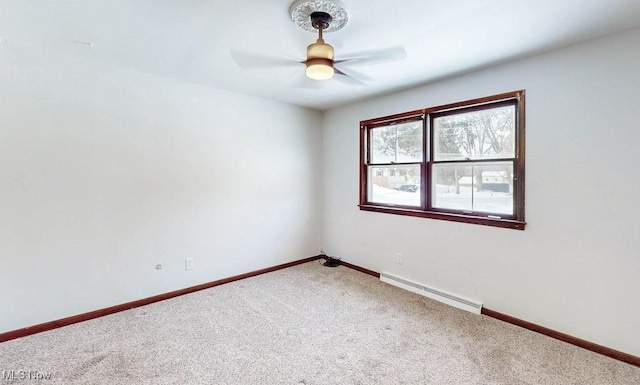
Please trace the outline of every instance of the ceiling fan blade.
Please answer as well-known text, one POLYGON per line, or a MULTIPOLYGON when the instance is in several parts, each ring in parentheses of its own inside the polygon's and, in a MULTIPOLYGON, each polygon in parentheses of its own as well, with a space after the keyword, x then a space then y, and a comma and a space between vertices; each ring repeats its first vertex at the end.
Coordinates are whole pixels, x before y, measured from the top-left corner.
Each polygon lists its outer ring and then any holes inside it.
POLYGON ((407 57, 407 53, 403 46, 395 46, 387 48, 363 51, 346 55, 349 58, 337 60, 333 63, 337 64, 340 63, 344 65, 350 65, 354 64, 361 65, 370 65, 403 59, 407 57))
POLYGON ((270 67, 290 67, 299 66, 302 62, 298 62, 292 59, 288 59, 279 57, 274 57, 259 55, 236 51, 231 51, 231 55, 236 64, 242 68, 250 70, 255 69, 262 69, 270 67))
MULTIPOLYGON (((344 72, 346 71, 334 67, 335 73, 335 79, 345 84, 349 85, 362 86, 366 86, 366 84, 359 75, 354 75, 358 73, 351 71, 344 72)), ((369 78, 363 75, 361 77, 369 78)))
POLYGON ((351 68, 346 68, 340 65, 334 65, 334 69, 343 73, 348 76, 349 76, 366 83, 375 79, 351 68))

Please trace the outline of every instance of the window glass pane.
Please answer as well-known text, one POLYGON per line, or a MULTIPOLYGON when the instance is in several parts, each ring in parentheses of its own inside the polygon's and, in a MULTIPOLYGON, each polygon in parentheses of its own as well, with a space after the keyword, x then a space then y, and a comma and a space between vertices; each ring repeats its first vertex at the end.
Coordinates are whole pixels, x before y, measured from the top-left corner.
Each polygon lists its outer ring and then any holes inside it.
POLYGON ((420 187, 421 183, 420 178, 421 173, 419 165, 410 165, 405 166, 369 166, 369 172, 368 201, 374 203, 379 203, 408 206, 421 206, 420 193, 420 187))
POLYGON ((515 106, 507 106, 440 117, 434 119, 434 160, 450 160, 500 158, 515 158, 515 106))
POLYGON ((434 164, 432 169, 434 182, 433 187, 433 199, 432 206, 435 208, 490 213, 498 215, 513 215, 513 162, 492 162, 490 163, 477 163, 461 165, 445 164, 434 164))
POLYGON ((422 139, 423 129, 423 125, 422 121, 416 121, 371 129, 371 163, 398 163, 421 162, 423 159, 423 144, 422 139))

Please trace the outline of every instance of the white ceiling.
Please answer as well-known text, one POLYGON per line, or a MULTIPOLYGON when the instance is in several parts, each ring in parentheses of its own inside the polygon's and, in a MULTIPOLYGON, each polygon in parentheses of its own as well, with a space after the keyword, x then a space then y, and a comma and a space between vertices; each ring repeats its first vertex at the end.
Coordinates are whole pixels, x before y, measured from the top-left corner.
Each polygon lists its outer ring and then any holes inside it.
POLYGON ((52 50, 81 55, 101 63, 319 109, 327 109, 368 97, 410 87, 486 66, 634 27, 640 26, 640 0, 398 0, 394 1, 342 0, 351 18, 344 29, 324 36, 326 41, 335 46, 337 60, 352 52, 403 45, 409 57, 400 61, 352 68, 371 78, 365 86, 346 85, 334 79, 317 84, 318 88, 299 87, 304 83, 304 66, 249 70, 239 68, 230 55, 231 50, 304 60, 307 45, 316 40, 314 35, 297 27, 290 19, 288 12, 293 0, 0 0, 0 37, 3 43, 17 44, 31 50, 52 50))

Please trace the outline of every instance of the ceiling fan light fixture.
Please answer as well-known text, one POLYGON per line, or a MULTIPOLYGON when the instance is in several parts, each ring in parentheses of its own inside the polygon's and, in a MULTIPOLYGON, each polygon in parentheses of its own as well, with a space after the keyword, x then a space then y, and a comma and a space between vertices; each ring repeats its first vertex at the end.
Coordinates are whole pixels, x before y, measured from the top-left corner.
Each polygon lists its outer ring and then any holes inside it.
POLYGON ((334 51, 333 47, 330 45, 325 43, 323 39, 319 38, 316 42, 308 46, 307 50, 306 71, 307 77, 314 80, 326 80, 332 78, 335 72, 333 67, 334 51))
POLYGON ((334 76, 335 72, 333 65, 333 61, 328 59, 320 58, 311 58, 306 61, 306 76, 313 80, 326 80, 330 79, 334 76))

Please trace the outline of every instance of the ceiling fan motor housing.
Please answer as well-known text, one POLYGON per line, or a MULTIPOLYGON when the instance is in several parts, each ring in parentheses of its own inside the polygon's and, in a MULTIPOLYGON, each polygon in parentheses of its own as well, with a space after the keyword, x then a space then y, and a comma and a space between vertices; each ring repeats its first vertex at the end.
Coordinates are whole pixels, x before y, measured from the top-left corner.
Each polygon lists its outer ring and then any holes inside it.
POLYGON ((333 65, 334 51, 332 46, 324 43, 320 38, 316 43, 309 45, 307 50, 306 73, 309 78, 316 80, 326 80, 331 78, 335 72, 333 65))

